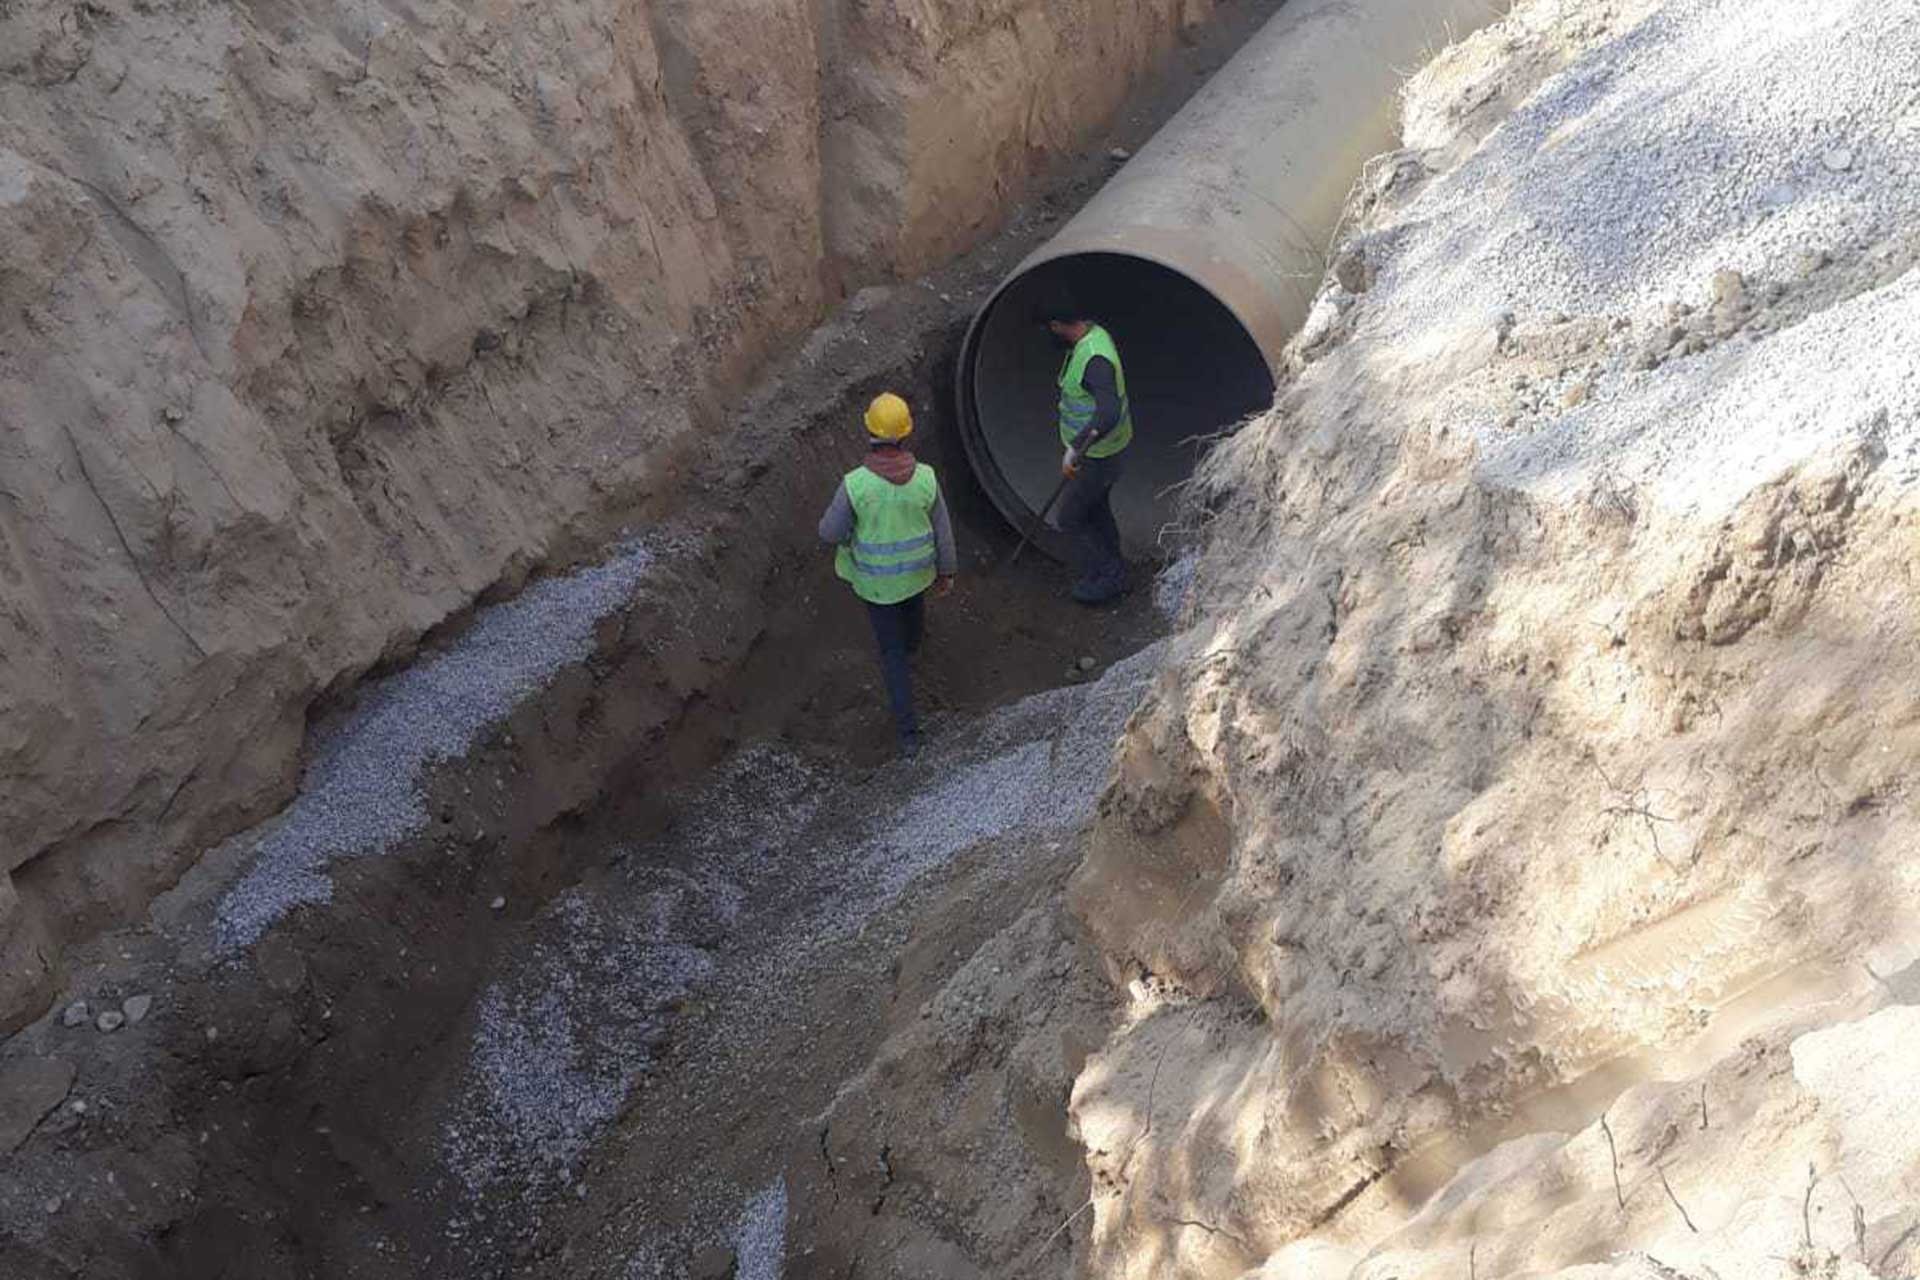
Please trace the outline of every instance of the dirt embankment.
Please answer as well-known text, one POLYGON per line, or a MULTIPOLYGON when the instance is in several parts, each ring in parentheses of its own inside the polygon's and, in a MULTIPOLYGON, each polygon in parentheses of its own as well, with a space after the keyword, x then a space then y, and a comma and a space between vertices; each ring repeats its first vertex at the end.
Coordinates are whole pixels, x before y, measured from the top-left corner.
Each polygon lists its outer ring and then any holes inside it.
POLYGON ((725 431, 743 373, 855 285, 922 270, 978 239, 1042 166, 1082 139, 1164 53, 1213 14, 1210 0, 892 6, 746 2, 544 6, 24 3, 0 6, 0 416, 0 830, 0 1027, 16 1027, 44 1004, 66 941, 131 915, 211 842, 286 798, 311 707, 480 599, 682 500, 680 454, 697 436, 725 431))
POLYGON ((1121 750, 1121 772, 1071 890, 1076 911, 1130 996, 1122 1028, 1078 1077, 1071 1110, 1094 1177, 1086 1274, 1120 1277, 1543 1275, 1614 1257, 1622 1275, 1910 1274, 1920 1149, 1893 1102, 1910 1010, 1915 955, 1914 762, 1920 754, 1920 416, 1912 172, 1920 168, 1912 25, 1871 5, 1541 2, 1445 54, 1408 88, 1406 150, 1372 165, 1275 409, 1211 456, 1197 501, 1206 536, 1189 624, 1121 750))

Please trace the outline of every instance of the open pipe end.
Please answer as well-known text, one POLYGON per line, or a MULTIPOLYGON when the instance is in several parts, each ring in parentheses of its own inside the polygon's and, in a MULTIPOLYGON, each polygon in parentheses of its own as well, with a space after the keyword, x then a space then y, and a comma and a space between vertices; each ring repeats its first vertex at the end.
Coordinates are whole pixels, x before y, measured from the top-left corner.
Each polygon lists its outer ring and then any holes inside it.
MULTIPOLYGON (((1062 283, 1116 339, 1128 383, 1136 431, 1123 478, 1113 493, 1113 511, 1130 553, 1152 552, 1176 502, 1171 490, 1192 473, 1202 439, 1271 404, 1275 383, 1268 361, 1247 328, 1227 305, 1188 275, 1148 258, 1117 252, 1081 252, 1034 264, 1010 278, 977 315, 962 347, 957 385, 962 439, 976 476, 1001 512, 1019 529, 1030 529, 1058 480, 1061 449, 1056 422, 1057 380, 1065 354, 1031 312, 1044 293, 1062 283)), ((1049 529, 1036 536, 1036 544, 1056 558, 1067 558, 1063 537, 1049 529)))

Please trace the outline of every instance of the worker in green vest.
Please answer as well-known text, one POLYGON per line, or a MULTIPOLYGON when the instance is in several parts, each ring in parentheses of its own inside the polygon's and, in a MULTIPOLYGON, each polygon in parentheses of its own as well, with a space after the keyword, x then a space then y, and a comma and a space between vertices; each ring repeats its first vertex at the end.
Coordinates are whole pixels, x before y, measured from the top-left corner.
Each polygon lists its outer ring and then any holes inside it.
POLYGON ((836 572, 866 605, 876 643, 902 755, 910 758, 919 752, 920 734, 911 691, 910 658, 918 650, 924 630, 924 599, 930 588, 937 597, 951 592, 957 571, 957 555, 950 520, 933 468, 917 461, 905 443, 913 429, 910 408, 900 396, 885 392, 874 399, 864 415, 870 450, 864 464, 846 475, 819 525, 820 540, 836 548, 836 572))
POLYGON ((1124 453, 1132 439, 1133 427, 1124 373, 1115 341, 1068 292, 1058 290, 1036 310, 1036 316, 1066 353, 1058 379, 1057 421, 1063 452, 1061 471, 1067 482, 1056 507, 1058 527, 1074 541, 1078 574, 1071 596, 1081 604, 1098 605, 1122 595, 1130 586, 1119 533, 1111 508, 1111 492, 1124 471, 1124 453))

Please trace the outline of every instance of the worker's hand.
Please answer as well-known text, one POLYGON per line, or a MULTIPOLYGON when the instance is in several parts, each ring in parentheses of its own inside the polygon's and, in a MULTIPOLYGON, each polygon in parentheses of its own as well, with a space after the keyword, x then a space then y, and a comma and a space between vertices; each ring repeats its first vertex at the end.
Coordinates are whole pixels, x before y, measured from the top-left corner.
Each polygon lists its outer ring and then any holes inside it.
POLYGON ((954 575, 942 575, 936 578, 933 590, 934 598, 943 598, 949 596, 955 589, 956 579, 954 575))
POLYGON ((1072 478, 1078 474, 1080 458, 1076 451, 1070 447, 1064 451, 1061 467, 1061 475, 1066 478, 1072 478))

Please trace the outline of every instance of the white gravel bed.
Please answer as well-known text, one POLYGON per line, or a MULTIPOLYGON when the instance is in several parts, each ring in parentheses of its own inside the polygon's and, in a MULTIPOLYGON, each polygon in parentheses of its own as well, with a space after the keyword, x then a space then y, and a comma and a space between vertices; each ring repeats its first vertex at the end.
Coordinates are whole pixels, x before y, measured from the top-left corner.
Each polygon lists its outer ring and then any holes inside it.
POLYGON ((422 783, 432 766, 463 756, 487 730, 566 667, 589 657, 595 624, 627 604, 655 561, 656 551, 648 544, 634 542, 603 563, 563 577, 536 582, 511 601, 483 610, 452 646, 368 687, 360 704, 342 723, 318 734, 297 798, 281 815, 236 839, 251 844, 249 869, 218 903, 215 942, 223 952, 248 947, 297 906, 330 902, 334 886, 327 867, 337 859, 382 854, 427 825, 422 783))

